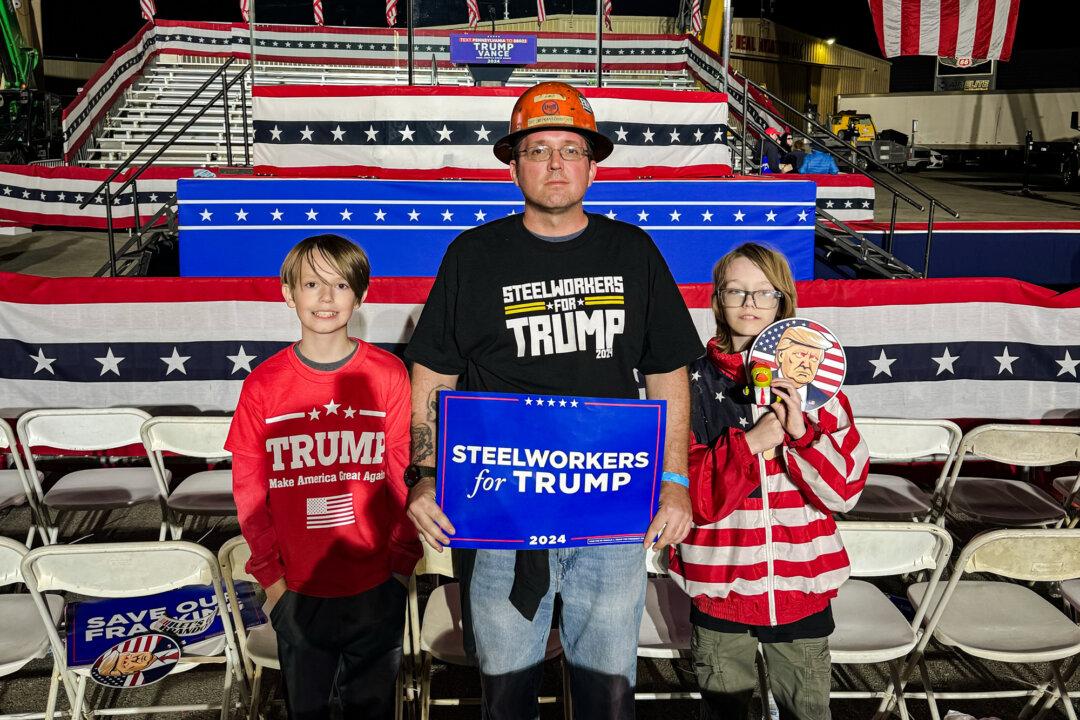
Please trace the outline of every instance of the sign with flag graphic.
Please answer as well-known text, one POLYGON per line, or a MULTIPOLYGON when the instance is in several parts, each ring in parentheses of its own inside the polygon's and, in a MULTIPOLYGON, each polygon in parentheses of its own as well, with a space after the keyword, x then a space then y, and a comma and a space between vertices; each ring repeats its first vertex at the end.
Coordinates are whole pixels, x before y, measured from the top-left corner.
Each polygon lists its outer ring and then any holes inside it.
POLYGON ((319 529, 350 525, 355 522, 355 517, 353 505, 353 496, 348 493, 340 495, 308 498, 306 502, 306 529, 319 529))
POLYGON ((177 641, 167 635, 156 633, 147 633, 118 643, 102 654, 91 668, 90 677, 98 684, 113 688, 123 688, 138 687, 152 684, 161 680, 174 669, 181 656, 181 651, 177 641))
MULTIPOLYGON (((161 415, 233 410, 244 378, 262 361, 300 337, 296 314, 283 303, 276 268, 271 277, 143 278, 46 278, 0 273, 0 417, 13 418, 33 408, 131 406, 148 408, 161 415)), ((1061 294, 1013 279, 956 279, 799 282, 797 286, 800 315, 824 325, 843 340, 848 369, 843 387, 856 413, 915 418, 1063 419, 1075 413, 1080 401, 1080 289, 1061 294)), ((399 354, 408 341, 431 286, 431 277, 373 278, 367 301, 350 322, 350 333, 399 354)), ((683 295, 703 341, 715 335, 711 283, 681 285, 683 295)), ((698 265, 707 271, 724 251, 704 244, 698 251, 698 265)))
POLYGON ((666 407, 663 400, 647 400, 456 392, 439 393, 440 434, 437 500, 456 528, 450 547, 512 549, 537 549, 608 544, 641 543, 657 504, 663 459, 666 407))
POLYGON ((820 408, 840 390, 846 371, 845 352, 836 337, 822 324, 802 318, 790 318, 773 323, 762 332, 753 343, 750 353, 750 368, 762 364, 775 371, 774 377, 784 377, 794 382, 803 401, 803 409, 808 411, 820 408))
POLYGON ((952 0, 928 2, 924 0, 869 0, 874 27, 882 53, 887 57, 914 55, 925 55, 953 58, 970 65, 972 60, 1009 60, 1015 35, 1020 0, 952 0))
MULTIPOLYGON (((493 144, 505 134, 512 109, 521 92, 520 88, 483 88, 375 86, 258 86, 254 88, 254 160, 257 172, 275 175, 410 178, 507 179, 507 169, 492 153, 493 144)), ((731 175, 731 151, 723 141, 727 124, 727 98, 721 93, 662 90, 587 88, 582 90, 595 110, 598 130, 614 141, 614 152, 599 166, 598 179, 717 177, 731 175)))
MULTIPOLYGON (((434 276, 446 247, 461 231, 523 210, 521 191, 511 183, 431 181, 214 179, 181 181, 178 188, 181 274, 188 276, 276 275, 286 252, 301 239, 320 233, 338 233, 355 241, 367 250, 375 274, 386 276, 434 276)), ((711 261, 738 244, 752 240, 766 242, 785 253, 798 280, 813 277, 815 187, 806 181, 747 181, 594 182, 584 200, 586 211, 637 225, 650 233, 679 283, 711 280, 711 261)))

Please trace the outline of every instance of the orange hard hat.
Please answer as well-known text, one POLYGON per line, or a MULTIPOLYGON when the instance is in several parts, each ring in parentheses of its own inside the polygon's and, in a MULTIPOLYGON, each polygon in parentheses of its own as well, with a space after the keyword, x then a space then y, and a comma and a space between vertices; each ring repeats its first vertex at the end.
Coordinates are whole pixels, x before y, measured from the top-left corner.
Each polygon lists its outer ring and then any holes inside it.
POLYGON ((598 162, 609 156, 613 149, 612 141, 597 131, 594 113, 587 99, 575 88, 568 84, 560 82, 541 82, 526 90, 518 99, 512 111, 508 134, 494 144, 494 155, 504 163, 509 164, 514 157, 514 150, 520 139, 530 133, 549 130, 565 130, 579 133, 590 141, 594 160, 598 162))

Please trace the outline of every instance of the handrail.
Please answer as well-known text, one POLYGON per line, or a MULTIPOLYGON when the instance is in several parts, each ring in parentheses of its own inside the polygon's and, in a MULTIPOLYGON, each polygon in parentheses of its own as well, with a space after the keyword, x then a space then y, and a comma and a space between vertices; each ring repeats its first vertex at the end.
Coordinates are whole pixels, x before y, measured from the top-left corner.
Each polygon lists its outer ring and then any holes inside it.
MULTIPOLYGON (((143 150, 147 147, 181 114, 188 109, 201 93, 224 72, 236 59, 230 56, 226 61, 165 120, 122 162, 115 169, 86 199, 79 207, 80 210, 85 208, 118 176, 126 169, 143 150)), ((110 194, 118 195, 120 191, 110 194)))
MULTIPOLYGON (((940 200, 895 173, 872 156, 859 148, 851 147, 855 154, 873 164, 875 168, 884 172, 894 180, 905 186, 931 203, 945 210, 958 219, 959 213, 940 200)), ((801 112, 767 90, 744 76, 742 78, 746 86, 753 88, 767 97, 795 114, 818 130, 835 139, 846 147, 850 147, 845 141, 807 115, 801 112)), ((925 209, 919 204, 914 202, 885 183, 880 183, 902 199, 921 210, 925 209)), ((818 144, 832 154, 842 158, 843 157, 823 144, 818 144)), ((775 116, 779 114, 765 106, 758 106, 775 116)))
MULTIPOLYGON (((135 229, 131 236, 120 249, 115 251, 115 256, 124 256, 134 243, 137 250, 143 249, 141 243, 143 235, 154 229, 157 222, 164 217, 168 217, 172 221, 175 217, 174 209, 177 202, 173 199, 162 205, 154 215, 143 225, 135 229)), ((105 275, 110 268, 114 277, 116 261, 114 256, 94 273, 93 277, 100 277, 105 275)))

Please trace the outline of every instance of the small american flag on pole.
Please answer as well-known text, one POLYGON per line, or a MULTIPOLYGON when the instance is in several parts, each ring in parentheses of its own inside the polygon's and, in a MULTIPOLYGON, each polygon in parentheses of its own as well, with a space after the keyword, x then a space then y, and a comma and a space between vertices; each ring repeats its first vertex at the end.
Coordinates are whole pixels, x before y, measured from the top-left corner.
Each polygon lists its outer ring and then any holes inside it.
POLYGON ((388 27, 392 27, 396 25, 397 19, 397 0, 386 0, 386 19, 388 27))
POLYGON ((249 22, 249 0, 240 0, 240 9, 243 21, 245 22, 249 22))
POLYGON ((140 0, 140 8, 142 16, 145 20, 152 22, 157 13, 155 0, 140 0))
POLYGON ((475 29, 480 19, 480 13, 478 5, 478 0, 466 0, 466 4, 468 17, 468 24, 471 29, 475 29))
POLYGON ((537 0, 537 21, 538 25, 542 24, 546 19, 546 12, 544 4, 544 0, 537 0))
POLYGON ((316 25, 324 25, 323 5, 322 0, 313 0, 313 4, 314 20, 316 25))
POLYGON ((308 498, 306 502, 306 529, 317 529, 328 528, 353 524, 355 520, 352 495, 348 493, 342 495, 308 498))
POLYGON ((690 13, 690 19, 691 33, 695 35, 701 32, 703 25, 703 20, 701 8, 701 0, 691 0, 690 13))
POLYGON ((603 0, 603 18, 605 26, 608 31, 612 31, 612 22, 611 17, 613 9, 612 0, 603 0))

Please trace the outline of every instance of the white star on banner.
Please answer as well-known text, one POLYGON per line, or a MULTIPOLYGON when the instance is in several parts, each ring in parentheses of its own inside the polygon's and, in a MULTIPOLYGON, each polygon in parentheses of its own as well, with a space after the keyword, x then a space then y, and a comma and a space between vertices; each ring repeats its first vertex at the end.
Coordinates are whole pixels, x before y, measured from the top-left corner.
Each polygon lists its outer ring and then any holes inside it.
POLYGON ((345 130, 341 129, 339 124, 335 129, 331 131, 333 138, 333 142, 343 142, 343 138, 345 134, 345 130))
POLYGON ((769 222, 774 222, 776 218, 777 214, 776 212, 770 210, 766 215, 766 220, 769 222))
POLYGON ((850 201, 845 201, 844 203, 844 207, 847 208, 851 208, 852 206, 852 202, 850 201))
POLYGON ((645 211, 643 210, 638 213, 638 220, 642 222, 644 222, 648 220, 649 214, 645 211))
POLYGON ((477 137, 477 141, 490 141, 489 135, 491 131, 486 129, 484 125, 481 125, 480 129, 475 131, 477 137))
POLYGON ((947 346, 946 345, 943 355, 939 357, 930 357, 934 362, 938 364, 936 375, 939 375, 943 372, 947 371, 955 375, 955 372, 953 366, 954 363, 960 356, 952 356, 947 346))
POLYGON ((527 397, 525 400, 525 404, 528 406, 530 406, 533 404, 532 399, 527 397))
POLYGON ((808 212, 805 210, 798 212, 798 217, 800 221, 804 222, 806 221, 808 216, 808 212))
POLYGON ((681 142, 679 133, 677 129, 673 129, 670 134, 670 142, 674 143, 677 142, 681 142))
POLYGON ((334 414, 338 414, 338 409, 340 406, 340 404, 335 403, 332 398, 329 403, 323 406, 326 409, 327 415, 334 414))
POLYGON ((453 219, 453 213, 448 209, 444 209, 443 213, 441 214, 443 221, 448 222, 453 219))
POLYGON ((166 377, 174 371, 178 371, 185 375, 187 375, 185 365, 186 361, 190 359, 190 356, 180 356, 177 347, 174 346, 171 357, 164 357, 160 358, 167 366, 166 377))
POLYGON ((351 221, 352 212, 346 208, 341 211, 340 216, 343 221, 351 221))
POLYGON ((612 220, 616 219, 617 216, 614 210, 610 210, 604 215, 607 217, 612 220))
POLYGON ((402 135, 401 141, 403 142, 407 140, 411 142, 413 140, 413 136, 416 131, 411 129, 407 123, 405 129, 396 131, 402 135))
POLYGON ((320 413, 314 408, 307 414, 310 420, 318 420, 320 417, 320 413))
POLYGON ((876 360, 868 360, 873 365, 874 369, 873 377, 877 377, 879 374, 883 373, 892 378, 891 365, 896 362, 896 358, 888 358, 882 348, 879 358, 876 360))
POLYGON ((101 358, 95 358, 102 366, 99 376, 103 376, 107 372, 112 372, 119 376, 119 364, 126 358, 114 356, 110 346, 108 347, 106 356, 101 358))
POLYGON ((353 418, 356 413, 356 410, 350 407, 345 409, 344 414, 346 418, 353 418))
POLYGON ((36 362, 34 373, 35 374, 42 370, 46 370, 51 374, 55 375, 55 372, 51 366, 52 363, 56 361, 56 358, 49 358, 45 356, 41 347, 39 347, 37 355, 27 355, 36 362))
POLYGON ((319 213, 312 208, 309 208, 309 211, 306 212, 307 220, 312 221, 316 220, 319 213))
POLYGON ((1069 350, 1067 349, 1063 360, 1054 360, 1061 368, 1057 374, 1057 377, 1067 373, 1077 378, 1076 366, 1080 363, 1080 359, 1075 360, 1071 358, 1069 350))
POLYGON ((439 138, 439 142, 444 141, 451 142, 451 136, 453 131, 449 129, 445 123, 444 123, 443 127, 437 131, 439 138))
POLYGON ((714 141, 721 141, 722 139, 722 131, 721 129, 717 129, 714 134, 714 141))
POLYGON ((307 141, 311 142, 313 139, 313 131, 306 124, 305 127, 301 132, 301 141, 307 141))
POLYGON ((1002 372, 1007 371, 1011 374, 1013 374, 1012 364, 1020 357, 1018 356, 1011 356, 1008 349, 1008 346, 1006 345, 1001 355, 993 357, 999 364, 998 375, 1002 374, 1002 372))
POLYGON ((385 221, 386 213, 379 208, 374 214, 377 221, 385 221))
POLYGON ((712 211, 706 210, 702 215, 702 222, 711 222, 713 215, 712 211))
POLYGON ((549 399, 547 402, 548 406, 550 407, 554 407, 555 405, 555 400, 553 399, 549 399))
POLYGON ((537 407, 541 407, 545 404, 542 398, 536 398, 535 403, 537 407))
POLYGON ((202 221, 210 221, 212 218, 212 212, 205 208, 200 214, 202 221))
POLYGON ((272 140, 276 141, 280 141, 282 132, 276 124, 271 130, 272 140))
POLYGON ((626 142, 627 140, 628 132, 621 125, 616 132, 617 138, 617 142, 626 142))
POLYGON ((366 131, 364 131, 368 142, 372 142, 376 141, 376 137, 379 131, 375 129, 371 124, 366 131))
POLYGON ((271 213, 272 217, 274 221, 281 221, 283 214, 279 209, 275 208, 271 213))
POLYGON ((574 400, 571 400, 570 405, 571 407, 575 408, 578 406, 578 402, 575 398, 574 400))
POLYGON ((829 200, 827 201, 826 202, 826 208, 830 209, 834 207, 834 205, 833 201, 829 200))
POLYGON ((869 208, 870 204, 870 201, 866 200, 862 201, 861 206, 863 208, 869 208))
POLYGON ((237 221, 246 221, 248 213, 242 208, 235 213, 237 221))
POLYGON ((227 356, 225 357, 232 362, 233 366, 230 374, 234 374, 242 368, 250 373, 252 369, 249 363, 257 357, 256 355, 246 355, 243 345, 240 345, 237 355, 227 356))
POLYGON ((9 196, 11 195, 12 191, 13 190, 9 187, 5 187, 3 191, 4 195, 9 196))
POLYGON ((699 129, 697 129, 693 134, 696 142, 700 143, 703 137, 704 133, 699 129))
POLYGON ((559 402, 559 407, 565 407, 567 406, 567 402, 563 399, 560 399, 559 402))
POLYGON ((486 214, 482 210, 478 210, 474 215, 477 222, 484 222, 486 218, 486 214))
POLYGON ((415 209, 411 209, 408 214, 410 221, 419 221, 419 214, 415 209))
MULTIPOLYGON (((149 197, 150 203, 156 203, 158 199, 158 195, 156 193, 152 193, 149 197)), ((62 193, 60 195, 60 200, 64 200, 66 194, 62 193)))
POLYGON ((75 196, 75 202, 80 204, 83 200, 84 196, 80 193, 75 196))
POLYGON ((670 220, 673 222, 679 222, 681 215, 677 210, 673 210, 670 214, 670 220))
POLYGON ((736 222, 742 222, 746 214, 740 209, 734 213, 733 217, 736 222))
POLYGON ((649 143, 653 142, 653 138, 654 134, 649 127, 643 134, 645 142, 649 143))

